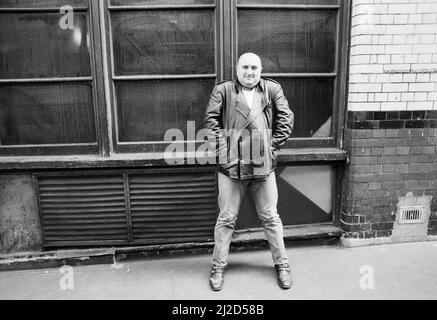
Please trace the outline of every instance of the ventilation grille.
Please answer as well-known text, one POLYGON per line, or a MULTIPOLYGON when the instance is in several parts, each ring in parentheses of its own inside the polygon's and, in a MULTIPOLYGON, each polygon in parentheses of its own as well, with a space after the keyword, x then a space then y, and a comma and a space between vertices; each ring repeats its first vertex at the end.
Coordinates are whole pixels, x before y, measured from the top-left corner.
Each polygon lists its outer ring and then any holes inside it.
POLYGON ((126 206, 124 193, 123 176, 119 176, 69 177, 39 177, 38 184, 40 209, 45 243, 49 244, 53 242, 62 243, 99 241, 122 240, 127 240, 126 206))
POLYGON ((129 177, 129 192, 134 240, 141 240, 151 243, 172 243, 194 241, 204 241, 213 239, 214 226, 217 212, 215 173, 177 173, 173 174, 133 175, 129 177))
POLYGON ((141 245, 209 241, 213 239, 217 210, 215 172, 196 169, 196 172, 177 172, 170 170, 135 172, 123 172, 111 174, 81 173, 64 176, 50 176, 38 175, 36 179, 41 221, 45 247, 61 247, 107 245, 141 245))
POLYGON ((399 223, 403 223, 407 224, 408 223, 422 223, 423 221, 423 217, 424 207, 420 206, 410 206, 408 207, 402 207, 400 208, 400 212, 399 223))

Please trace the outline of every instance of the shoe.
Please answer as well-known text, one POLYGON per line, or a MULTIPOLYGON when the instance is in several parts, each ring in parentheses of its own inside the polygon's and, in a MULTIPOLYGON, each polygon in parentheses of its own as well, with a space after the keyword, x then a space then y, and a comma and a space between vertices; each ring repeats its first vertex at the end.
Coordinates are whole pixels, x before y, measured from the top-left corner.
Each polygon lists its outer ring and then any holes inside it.
POLYGON ((277 275, 277 281, 279 285, 282 289, 290 289, 293 283, 289 264, 285 263, 286 264, 275 265, 275 267, 277 275))
POLYGON ((210 285, 213 291, 219 291, 222 289, 224 281, 224 277, 225 267, 217 266, 218 265, 213 265, 211 270, 210 277, 210 285))

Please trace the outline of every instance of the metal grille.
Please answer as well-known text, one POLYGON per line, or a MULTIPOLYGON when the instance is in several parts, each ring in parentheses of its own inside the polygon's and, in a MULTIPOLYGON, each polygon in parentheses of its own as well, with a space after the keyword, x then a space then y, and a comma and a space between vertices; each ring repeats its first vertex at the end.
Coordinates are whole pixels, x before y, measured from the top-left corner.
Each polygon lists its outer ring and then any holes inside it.
POLYGON ((95 123, 91 84, 65 84, 34 84, 6 85, 0 86, 0 140, 2 145, 29 145, 75 143, 91 143, 96 141, 95 123))
POLYGON ((172 243, 192 241, 203 241, 213 239, 213 232, 217 212, 215 174, 211 173, 169 173, 165 174, 133 175, 129 177, 129 189, 133 231, 133 239, 152 243, 172 243))
POLYGON ((111 18, 113 31, 115 75, 134 75, 145 74, 150 75, 211 74, 215 72, 215 65, 214 52, 215 48, 214 31, 214 10, 204 10, 188 11, 184 10, 172 11, 163 11, 125 12, 113 12, 111 18))
POLYGON ((336 28, 336 20, 337 12, 332 10, 299 10, 295 11, 289 10, 282 11, 276 10, 242 10, 238 10, 238 24, 239 44, 238 49, 240 53, 249 52, 256 52, 261 58, 265 73, 308 72, 333 72, 335 68, 336 28))
POLYGON ((196 132, 203 127, 203 115, 211 92, 215 83, 215 79, 209 80, 166 80, 126 82, 116 82, 119 138, 120 142, 151 141, 163 141, 166 131, 173 128, 182 130, 186 136, 187 121, 195 121, 196 125, 196 132))
POLYGON ((333 109, 333 99, 334 79, 326 78, 275 78, 281 84, 291 109, 294 113, 295 119, 295 124, 292 135, 293 138, 303 137, 324 136, 331 136, 331 121, 333 109))
POLYGON ((402 207, 400 208, 400 212, 399 223, 407 224, 410 223, 422 223, 423 221, 423 215, 424 207, 418 206, 415 206, 411 207, 402 207))
POLYGON ((102 176, 84 177, 80 176, 70 177, 41 177, 37 178, 41 220, 45 245, 61 244, 69 245, 87 242, 123 240, 127 240, 126 206, 124 188, 124 180, 122 175, 102 176))
POLYGON ((154 6, 161 6, 184 5, 201 5, 214 4, 216 0, 112 0, 111 3, 114 6, 124 6, 133 5, 154 6))
POLYGON ((61 7, 67 4, 73 7, 88 7, 88 0, 67 0, 69 1, 61 0, 0 0, 0 8, 44 8, 61 7))
POLYGON ((90 57, 89 31, 86 12, 74 12, 74 30, 63 30, 59 24, 62 16, 58 13, 1 13, 0 18, 0 79, 29 78, 78 77, 91 76, 90 57))

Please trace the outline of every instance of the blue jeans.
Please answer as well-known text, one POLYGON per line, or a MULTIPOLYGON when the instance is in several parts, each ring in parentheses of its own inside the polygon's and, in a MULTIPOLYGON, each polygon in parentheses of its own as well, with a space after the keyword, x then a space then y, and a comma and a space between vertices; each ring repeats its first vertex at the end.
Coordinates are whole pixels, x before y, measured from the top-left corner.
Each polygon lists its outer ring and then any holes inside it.
POLYGON ((241 180, 232 179, 219 172, 218 177, 219 196, 218 201, 220 211, 215 228, 215 246, 213 254, 213 264, 224 267, 227 265, 230 244, 239 212, 241 202, 247 188, 248 188, 255 202, 257 213, 262 222, 265 234, 269 244, 275 266, 276 265, 288 263, 283 237, 283 227, 282 222, 277 212, 278 193, 277 189, 275 173, 273 171, 267 179, 257 180, 241 180))

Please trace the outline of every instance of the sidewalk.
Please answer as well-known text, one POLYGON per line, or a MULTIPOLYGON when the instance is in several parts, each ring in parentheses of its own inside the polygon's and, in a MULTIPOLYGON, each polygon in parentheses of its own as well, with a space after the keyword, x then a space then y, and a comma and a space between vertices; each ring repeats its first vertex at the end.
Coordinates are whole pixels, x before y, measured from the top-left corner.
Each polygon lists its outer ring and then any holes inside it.
POLYGON ((350 248, 339 246, 300 246, 287 248, 291 263, 295 285, 292 289, 284 291, 277 286, 269 250, 232 252, 229 261, 230 266, 225 275, 224 289, 219 292, 211 292, 208 282, 211 255, 184 256, 132 261, 108 265, 77 266, 73 268, 73 276, 74 290, 62 290, 60 286, 61 279, 66 276, 61 273, 59 268, 0 272, 0 299, 144 299, 151 300, 158 299, 169 300, 178 299, 194 300, 203 299, 237 300, 328 299, 437 299, 437 241, 422 242, 350 248), (361 274, 359 269, 365 266, 370 266, 374 273, 374 289, 360 289, 360 279, 366 276, 371 276, 368 269, 363 270, 367 274, 361 274))

